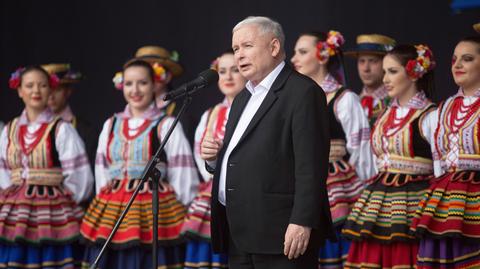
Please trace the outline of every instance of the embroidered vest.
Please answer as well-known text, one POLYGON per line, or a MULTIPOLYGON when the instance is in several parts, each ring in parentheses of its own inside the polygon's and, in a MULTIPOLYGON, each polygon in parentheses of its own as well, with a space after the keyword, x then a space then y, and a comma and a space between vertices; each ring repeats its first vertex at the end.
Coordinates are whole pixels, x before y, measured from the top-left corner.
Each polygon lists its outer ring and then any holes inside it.
POLYGON ((202 136, 202 142, 204 137, 208 136, 212 136, 215 138, 223 140, 225 133, 225 129, 228 118, 228 107, 223 104, 218 104, 211 109, 210 109, 206 126, 205 130, 202 136))
POLYGON ((27 127, 26 125, 18 126, 18 118, 14 119, 9 125, 8 129, 9 143, 7 147, 7 164, 11 171, 11 178, 12 184, 19 185, 25 180, 27 184, 34 185, 44 185, 57 186, 62 184, 64 178, 55 144, 55 137, 56 127, 60 120, 58 117, 49 123, 44 123, 39 129, 38 137, 28 149, 24 144, 22 135, 24 134, 27 127))
POLYGON ((440 159, 442 168, 446 171, 456 171, 467 170, 480 171, 480 97, 473 102, 462 119, 457 120, 457 124, 453 123, 462 99, 451 98, 439 107, 439 122, 435 134, 435 152, 436 158, 440 159))
MULTIPOLYGON (((128 130, 127 123, 128 119, 124 119, 113 117, 112 120, 107 149, 107 159, 109 172, 113 179, 136 179, 140 178, 145 167, 150 159, 155 153, 159 147, 159 143, 157 131, 159 125, 164 117, 153 121, 149 121, 145 130, 133 137, 127 137, 128 130)), ((160 156, 161 161, 160 165, 165 167, 162 173, 162 178, 166 178, 166 174, 167 160, 165 152, 162 152, 160 156)))
POLYGON ((372 134, 371 141, 372 148, 374 153, 377 157, 377 166, 380 172, 385 172, 401 174, 416 175, 428 175, 433 173, 433 164, 430 144, 424 136, 420 125, 421 121, 428 111, 435 106, 431 104, 422 109, 417 110, 411 109, 405 118, 405 122, 394 132, 390 133, 385 133, 385 126, 388 122, 394 107, 389 107, 383 115, 379 119, 374 127, 372 134))

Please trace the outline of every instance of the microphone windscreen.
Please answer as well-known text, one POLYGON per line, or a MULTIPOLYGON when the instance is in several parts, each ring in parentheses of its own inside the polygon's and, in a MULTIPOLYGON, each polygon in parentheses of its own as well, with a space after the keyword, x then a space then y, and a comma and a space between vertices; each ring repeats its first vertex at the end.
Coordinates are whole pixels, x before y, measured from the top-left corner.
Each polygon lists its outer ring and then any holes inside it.
POLYGON ((204 79, 206 83, 206 85, 210 85, 214 83, 217 83, 219 79, 219 75, 218 75, 217 71, 216 71, 212 69, 208 69, 203 71, 198 75, 198 76, 204 79))

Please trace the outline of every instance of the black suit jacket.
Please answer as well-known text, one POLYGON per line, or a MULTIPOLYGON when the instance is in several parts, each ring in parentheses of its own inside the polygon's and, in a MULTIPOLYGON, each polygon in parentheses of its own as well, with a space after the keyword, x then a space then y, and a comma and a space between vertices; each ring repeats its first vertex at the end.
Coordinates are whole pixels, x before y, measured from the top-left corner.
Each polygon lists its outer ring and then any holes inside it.
POLYGON ((227 167, 226 194, 226 208, 218 202, 219 178, 224 155, 239 119, 250 97, 250 93, 245 89, 237 95, 232 105, 227 124, 223 149, 219 152, 213 181, 212 200, 212 217, 211 224, 213 249, 217 252, 227 252, 229 233, 238 248, 249 253, 278 254, 283 253, 284 236, 289 223, 312 227, 312 241, 317 243, 326 238, 335 238, 332 226, 326 184, 328 170, 329 138, 326 99, 322 89, 311 79, 292 70, 290 66, 286 65, 274 82, 261 105, 237 145, 229 156, 227 167))

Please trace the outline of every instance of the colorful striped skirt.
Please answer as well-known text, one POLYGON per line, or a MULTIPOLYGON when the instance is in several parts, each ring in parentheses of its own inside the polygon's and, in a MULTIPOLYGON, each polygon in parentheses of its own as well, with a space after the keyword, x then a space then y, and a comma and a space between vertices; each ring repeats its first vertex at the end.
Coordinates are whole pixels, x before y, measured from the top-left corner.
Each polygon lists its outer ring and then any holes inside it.
POLYGON ((429 186, 429 177, 425 176, 415 176, 385 173, 381 173, 374 178, 355 204, 353 209, 346 222, 342 232, 344 236, 354 240, 373 239, 385 243, 390 243, 394 241, 407 241, 416 239, 409 230, 419 202, 423 194, 429 186))
POLYGON ((381 173, 370 181, 369 185, 363 192, 351 212, 342 231, 344 236, 354 241, 349 252, 347 262, 348 268, 413 268, 416 261, 412 256, 416 258, 416 252, 418 248, 418 242, 409 230, 413 218, 419 202, 424 192, 428 188, 430 176, 414 176, 401 174, 381 173))
MULTIPOLYGON (((153 237, 152 194, 151 182, 145 182, 113 238, 110 247, 111 253, 103 258, 101 268, 120 268, 124 265, 130 264, 148 259, 144 257, 149 255, 153 237)), ((84 266, 88 267, 93 260, 100 247, 106 240, 112 230, 115 223, 119 218, 140 180, 112 180, 109 185, 105 186, 94 199, 86 213, 80 229, 82 242, 87 245, 87 249, 84 260, 84 266)), ((176 198, 173 188, 166 183, 162 183, 159 192, 159 211, 158 230, 159 258, 164 257, 159 264, 168 268, 174 268, 184 262, 178 258, 183 258, 184 250, 181 246, 183 239, 180 233, 185 215, 185 208, 176 198)), ((130 268, 147 268, 142 265, 141 267, 127 267, 130 268)))
POLYGON ((337 230, 337 238, 338 242, 326 241, 324 246, 320 247, 318 260, 319 264, 319 268, 343 268, 343 266, 350 243, 340 236, 341 227, 349 214, 353 205, 360 195, 365 183, 357 177, 355 170, 347 161, 342 159, 329 162, 329 172, 327 180, 327 188, 331 214, 333 222, 337 230))
POLYGON ((420 203, 412 224, 411 230, 421 239, 418 260, 418 268, 480 268, 480 172, 463 171, 454 173, 448 173, 432 181, 429 191, 425 193, 420 203))
POLYGON ((211 208, 210 204, 211 202, 212 180, 211 180, 200 185, 198 194, 192 202, 189 208, 184 221, 182 229, 182 234, 192 238, 196 238, 200 240, 210 240, 211 238, 210 224, 211 218, 211 208))
POLYGON ((228 268, 227 254, 217 254, 213 253, 210 242, 211 236, 210 230, 211 212, 211 202, 212 180, 209 181, 204 183, 200 186, 198 195, 193 201, 188 210, 182 230, 182 234, 186 235, 187 241, 185 263, 185 268, 228 268))
POLYGON ((342 160, 332 161, 329 164, 329 172, 327 180, 327 187, 330 209, 334 225, 342 225, 349 214, 352 207, 360 195, 364 187, 364 182, 357 177, 355 170, 346 160, 340 159, 342 160))
POLYGON ((79 229, 82 216, 82 210, 73 200, 70 192, 61 186, 28 185, 24 182, 20 185, 13 185, 0 192, 0 268, 73 268, 78 261, 74 255, 79 252, 76 243, 79 236, 79 229))

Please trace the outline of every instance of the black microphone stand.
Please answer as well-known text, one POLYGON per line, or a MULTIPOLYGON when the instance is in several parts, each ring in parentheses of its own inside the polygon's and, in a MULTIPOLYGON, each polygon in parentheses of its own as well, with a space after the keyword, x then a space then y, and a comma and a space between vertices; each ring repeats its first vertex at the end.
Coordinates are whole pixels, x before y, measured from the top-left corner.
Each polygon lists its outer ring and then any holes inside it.
POLYGON ((115 224, 113 229, 101 249, 94 262, 90 267, 90 269, 97 269, 98 264, 112 240, 121 223, 139 192, 141 187, 149 178, 152 182, 152 193, 153 205, 152 205, 153 221, 152 256, 152 269, 157 269, 158 267, 157 247, 158 243, 158 216, 159 202, 158 197, 159 181, 161 177, 161 172, 156 167, 160 161, 159 157, 179 120, 188 106, 190 105, 192 98, 189 92, 185 91, 185 98, 179 112, 175 118, 173 123, 167 133, 165 137, 161 142, 160 146, 153 157, 148 162, 142 174, 140 183, 139 183, 127 204, 126 207, 115 224))

